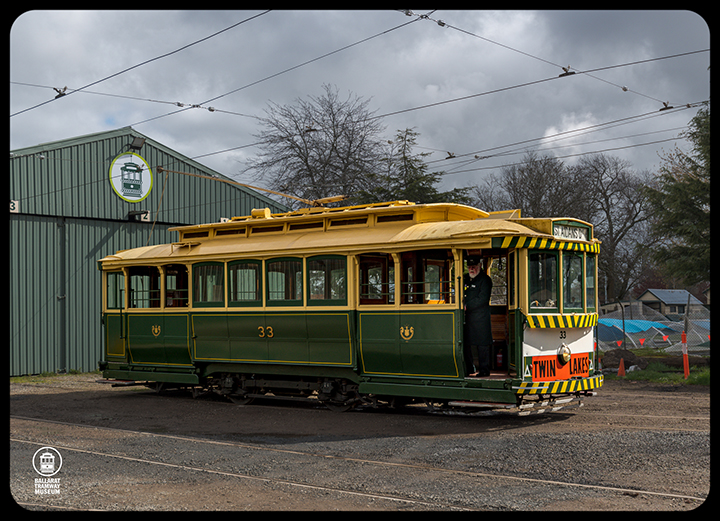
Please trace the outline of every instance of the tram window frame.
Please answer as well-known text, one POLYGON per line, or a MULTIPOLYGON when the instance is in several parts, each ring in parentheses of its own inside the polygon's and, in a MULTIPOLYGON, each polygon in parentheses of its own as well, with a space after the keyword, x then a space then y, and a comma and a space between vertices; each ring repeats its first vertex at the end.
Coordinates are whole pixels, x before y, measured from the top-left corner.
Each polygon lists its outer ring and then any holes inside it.
POLYGON ((125 274, 121 271, 115 271, 106 273, 106 309, 110 310, 125 309, 125 274))
POLYGON ((585 299, 587 312, 596 312, 597 288, 597 274, 596 270, 597 264, 597 255, 595 254, 585 253, 585 269, 584 273, 585 279, 585 299), (592 262, 592 267, 588 266, 592 262))
POLYGON ((530 313, 538 313, 559 312, 559 266, 560 264, 558 252, 545 250, 528 250, 528 270, 527 274, 528 290, 528 304, 530 313), (546 278, 544 273, 540 272, 541 268, 547 271, 547 268, 543 268, 546 262, 551 259, 554 261, 554 268, 550 271, 554 278, 543 284, 540 288, 540 280, 541 275, 543 280, 546 278), (538 274, 533 277, 533 256, 543 256, 546 260, 542 264, 536 263, 538 274), (543 297, 544 304, 540 302, 538 292, 551 291, 552 293, 547 297, 543 297), (538 302, 539 305, 533 306, 533 302, 538 302))
POLYGON ((580 312, 584 311, 584 304, 585 294, 584 287, 585 283, 584 278, 584 253, 575 251, 562 251, 562 283, 563 313, 580 312), (579 296, 579 305, 571 305, 567 303, 572 301, 574 288, 579 296), (579 282, 579 290, 577 287, 573 288, 573 282, 579 282), (569 264, 574 261, 575 265, 569 264))
POLYGON ((489 264, 487 274, 491 277, 492 283, 492 288, 490 302, 490 306, 508 306, 509 300, 510 287, 508 266, 509 264, 508 256, 504 254, 501 255, 495 254, 484 256, 484 262, 489 264))
POLYGON ((266 291, 266 306, 303 306, 304 263, 302 258, 296 257, 280 257, 278 258, 268 259, 265 263, 266 291), (282 288, 275 289, 274 286, 282 280, 282 288), (282 269, 278 270, 274 269, 276 264, 281 264, 282 269), (277 298, 282 292, 283 298, 277 298), (273 275, 278 273, 281 277, 273 275))
POLYGON ((208 261, 196 263, 192 265, 192 299, 193 307, 225 307, 225 263, 221 262, 208 261), (210 277, 215 277, 214 281, 210 277))
POLYGON ((228 263, 228 279, 227 283, 228 289, 228 298, 229 306, 238 307, 257 307, 262 306, 263 284, 263 279, 262 275, 263 271, 262 260, 245 259, 243 260, 233 261, 228 263), (255 276, 255 281, 240 281, 239 279, 240 271, 254 272, 255 276), (234 298, 242 295, 252 295, 254 293, 254 298, 234 298), (251 269, 241 268, 241 266, 245 267, 250 266, 255 267, 251 269), (240 284, 241 282, 245 284, 241 290, 240 284), (254 291, 250 288, 254 285, 254 291))
POLYGON ((358 296, 360 305, 395 305, 395 265, 392 255, 385 253, 367 253, 358 255, 358 296))
POLYGON ((334 305, 347 306, 347 257, 338 255, 321 255, 307 258, 307 273, 306 277, 307 299, 308 306, 334 305))
POLYGON ((454 257, 451 249, 424 249, 408 251, 401 254, 401 304, 453 304, 455 300, 453 279, 454 275, 454 257), (429 273, 436 270, 429 268, 438 268, 439 276, 437 280, 427 278, 429 273), (437 289, 432 287, 438 285, 437 289), (436 296, 440 298, 430 298, 436 296))
POLYGON ((169 264, 163 266, 165 282, 165 297, 164 299, 166 308, 187 308, 189 304, 189 276, 187 266, 183 264, 169 264), (170 283, 172 281, 172 288, 170 283))
POLYGON ((153 309, 161 307, 161 301, 160 272, 157 266, 133 266, 128 268, 129 280, 129 308, 136 309, 153 309))

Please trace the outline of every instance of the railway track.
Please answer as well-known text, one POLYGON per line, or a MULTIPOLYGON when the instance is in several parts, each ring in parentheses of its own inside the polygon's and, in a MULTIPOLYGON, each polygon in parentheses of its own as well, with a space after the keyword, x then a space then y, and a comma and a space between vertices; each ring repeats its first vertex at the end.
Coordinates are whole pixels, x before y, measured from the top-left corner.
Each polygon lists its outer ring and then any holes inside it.
MULTIPOLYGON (((314 482, 275 477, 270 474, 242 472, 225 469, 218 465, 212 467, 196 464, 174 463, 167 458, 115 453, 82 446, 100 430, 111 437, 137 438, 186 447, 191 444, 193 450, 205 451, 210 448, 216 448, 247 451, 249 460, 259 454, 270 455, 276 459, 291 459, 303 467, 312 467, 315 462, 322 461, 324 465, 347 465, 373 468, 372 474, 391 473, 412 474, 414 480, 426 475, 428 479, 471 480, 479 485, 491 481, 494 487, 512 483, 523 488, 582 490, 586 493, 615 494, 677 500, 698 505, 707 498, 688 494, 679 494, 619 486, 574 482, 570 480, 541 479, 517 475, 468 471, 429 465, 342 456, 326 453, 302 451, 233 441, 211 440, 197 437, 104 427, 99 427, 12 415, 10 442, 28 446, 38 446, 48 445, 46 441, 20 435, 12 428, 13 422, 23 423, 26 431, 35 427, 52 425, 52 431, 65 432, 70 439, 74 437, 78 442, 58 441, 53 447, 61 451, 93 458, 101 458, 105 461, 120 461, 135 465, 148 465, 187 473, 249 481, 275 486, 372 501, 396 503, 417 509, 447 509, 454 510, 477 509, 472 505, 466 505, 434 499, 422 500, 409 494, 381 493, 374 491, 365 491, 324 483, 324 477, 316 476, 314 482)), ((22 503, 32 506, 32 502, 22 503)))

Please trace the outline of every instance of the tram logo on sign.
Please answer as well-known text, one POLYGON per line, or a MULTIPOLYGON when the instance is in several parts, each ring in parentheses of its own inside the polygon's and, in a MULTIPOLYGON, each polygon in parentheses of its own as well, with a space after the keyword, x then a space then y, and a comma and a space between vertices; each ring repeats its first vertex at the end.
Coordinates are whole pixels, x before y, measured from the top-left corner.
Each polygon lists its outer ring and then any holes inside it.
POLYGON ((137 154, 128 152, 116 157, 112 162, 109 173, 111 185, 116 194, 124 200, 133 203, 143 201, 149 194, 153 185, 153 178, 151 169, 145 160, 137 154))
POLYGON ((155 337, 157 337, 160 335, 161 331, 161 326, 157 325, 153 325, 152 328, 152 332, 155 337))
POLYGON ((410 326, 401 326, 400 329, 400 333, 402 338, 407 341, 411 339, 414 335, 414 327, 410 326))
POLYGON ((62 457, 57 449, 50 447, 43 447, 35 452, 32 462, 33 467, 39 475, 51 477, 58 473, 62 465, 62 457))

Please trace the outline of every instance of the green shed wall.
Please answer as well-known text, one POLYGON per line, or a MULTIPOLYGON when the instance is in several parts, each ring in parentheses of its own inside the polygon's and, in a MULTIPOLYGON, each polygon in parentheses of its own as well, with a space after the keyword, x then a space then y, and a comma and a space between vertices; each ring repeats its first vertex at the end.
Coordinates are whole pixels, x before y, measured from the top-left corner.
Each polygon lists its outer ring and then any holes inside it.
POLYGON ((283 212, 287 208, 256 192, 217 181, 178 174, 158 175, 157 167, 228 179, 129 128, 51 143, 11 152, 10 199, 18 202, 19 213, 10 213, 10 376, 77 370, 91 371, 96 369, 102 352, 101 295, 101 277, 95 261, 120 249, 177 241, 177 232, 166 231, 174 225, 198 224, 250 213, 253 208, 269 207, 273 212, 283 212), (143 148, 137 152, 150 165, 154 175, 153 189, 144 201, 132 203, 119 198, 110 186, 109 171, 113 158, 128 150, 129 143, 137 136, 146 138, 143 148), (149 221, 139 221, 129 216, 130 211, 149 210, 149 221))

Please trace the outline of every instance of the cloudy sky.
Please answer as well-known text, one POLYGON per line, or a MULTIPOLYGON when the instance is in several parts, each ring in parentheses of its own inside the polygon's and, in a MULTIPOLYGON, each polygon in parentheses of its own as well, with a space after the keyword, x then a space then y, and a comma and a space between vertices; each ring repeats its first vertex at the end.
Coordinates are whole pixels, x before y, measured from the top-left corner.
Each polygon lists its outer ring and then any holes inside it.
POLYGON ((400 129, 413 128, 420 134, 417 152, 433 152, 427 159, 433 169, 446 171, 442 188, 474 185, 501 166, 519 162, 527 149, 539 150, 573 164, 582 154, 600 151, 628 160, 636 170, 658 170, 659 154, 676 146, 688 150, 686 141, 677 138, 710 94, 709 26, 699 14, 685 11, 415 11, 410 15, 395 11, 30 11, 19 16, 10 28, 10 150, 127 126, 230 177, 249 182, 240 175, 247 159, 257 153, 258 119, 270 102, 285 105, 323 93, 323 84, 335 85, 342 99, 350 95, 370 100, 369 109, 381 116, 389 139, 400 129), (66 87, 69 94, 55 100, 56 90, 66 87), (577 74, 561 78, 564 66, 577 74), (183 110, 174 103, 200 106, 183 110))

